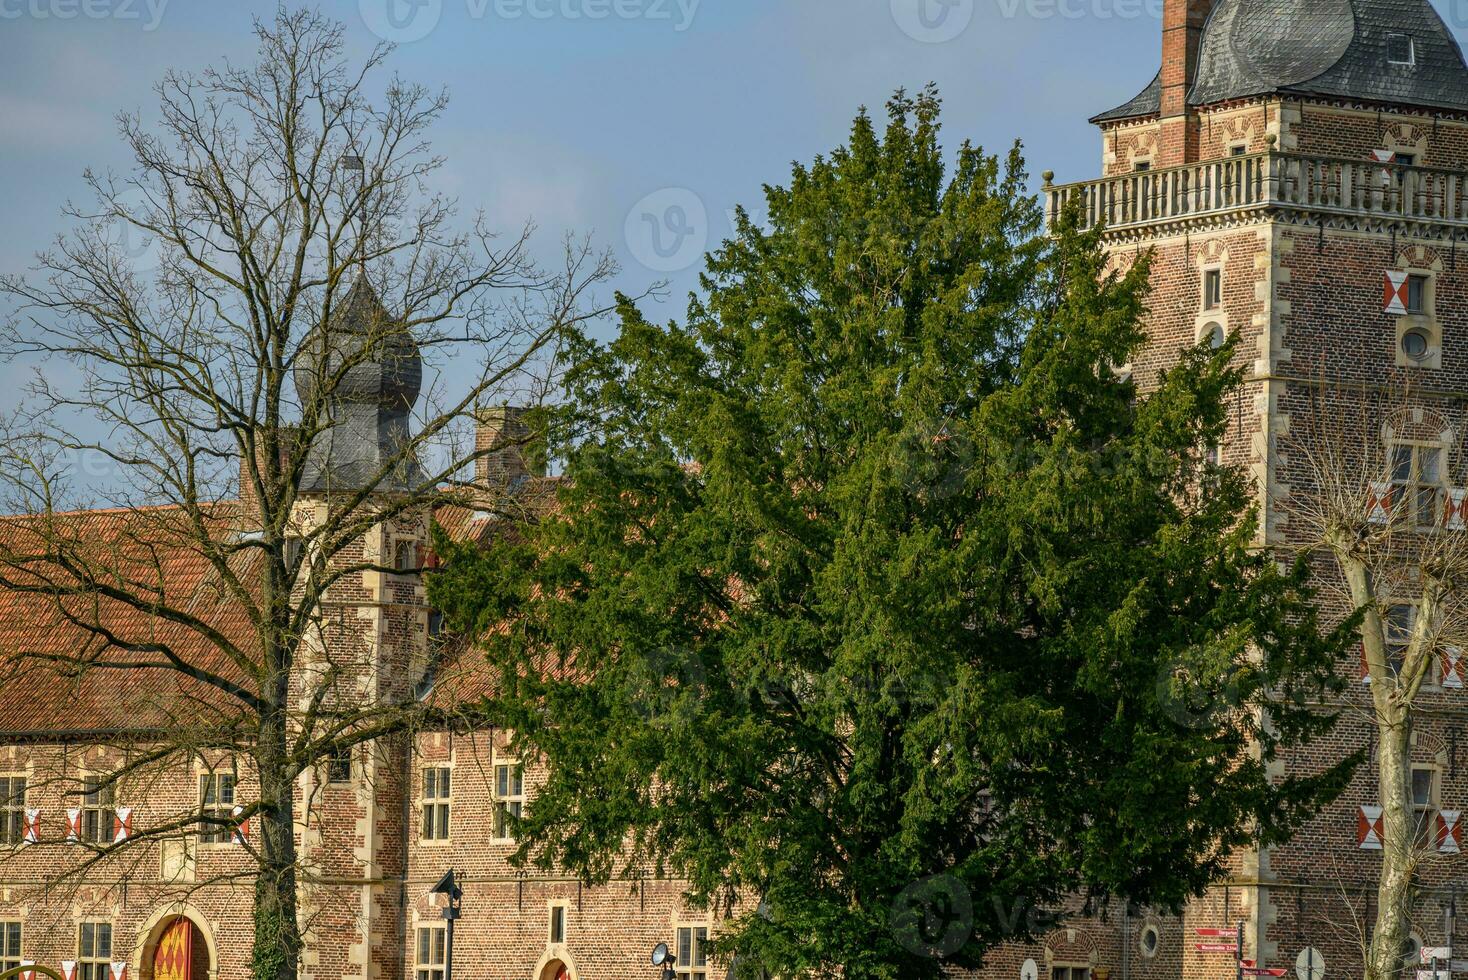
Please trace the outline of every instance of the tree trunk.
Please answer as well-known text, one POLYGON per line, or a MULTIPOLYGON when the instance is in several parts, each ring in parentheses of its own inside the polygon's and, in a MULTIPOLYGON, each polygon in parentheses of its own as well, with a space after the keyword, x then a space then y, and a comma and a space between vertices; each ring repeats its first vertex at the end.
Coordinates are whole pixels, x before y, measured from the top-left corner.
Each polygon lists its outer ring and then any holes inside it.
POLYGON ((1383 862, 1378 884, 1376 920, 1365 971, 1365 980, 1398 980, 1403 966, 1402 955, 1409 928, 1409 909, 1415 866, 1415 813, 1409 780, 1409 740, 1407 710, 1395 705, 1393 711, 1378 711, 1378 774, 1383 821, 1383 862))
POLYGON ((296 850, 294 836, 294 780, 286 760, 286 740, 285 711, 277 710, 262 717, 260 749, 257 755, 260 785, 260 810, 258 814, 259 869, 255 892, 255 935, 252 956, 253 980, 297 980, 301 939, 297 917, 296 850))

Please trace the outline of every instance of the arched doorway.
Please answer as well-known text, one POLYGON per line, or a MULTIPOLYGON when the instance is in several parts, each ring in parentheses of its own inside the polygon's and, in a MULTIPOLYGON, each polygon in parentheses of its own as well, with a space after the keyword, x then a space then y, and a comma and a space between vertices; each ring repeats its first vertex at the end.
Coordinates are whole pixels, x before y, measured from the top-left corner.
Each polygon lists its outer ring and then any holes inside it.
POLYGON ((552 958, 547 961, 544 961, 535 974, 536 980, 576 980, 576 974, 566 963, 557 958, 552 958))
POLYGON ((217 966, 214 961, 212 940, 193 918, 185 914, 174 914, 159 917, 148 933, 148 939, 141 952, 141 980, 214 980, 217 966))

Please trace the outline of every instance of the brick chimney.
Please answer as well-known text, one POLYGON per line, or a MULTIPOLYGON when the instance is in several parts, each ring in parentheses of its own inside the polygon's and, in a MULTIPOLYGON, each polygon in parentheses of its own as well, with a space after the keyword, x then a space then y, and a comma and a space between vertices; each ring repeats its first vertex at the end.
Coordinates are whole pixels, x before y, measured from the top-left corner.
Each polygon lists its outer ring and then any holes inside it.
MULTIPOLYGON (((246 532, 259 531, 261 503, 255 493, 246 459, 242 455, 238 462, 238 496, 240 507, 238 518, 241 530, 246 532)), ((300 431, 293 427, 282 427, 277 434, 277 448, 281 468, 288 466, 300 431)), ((257 443, 255 451, 259 471, 264 478, 266 470, 265 446, 257 443)), ((257 433, 257 438, 264 440, 264 431, 257 433)))
POLYGON ((1176 166, 1197 161, 1198 155, 1198 132, 1197 119, 1187 106, 1187 95, 1195 79, 1202 31, 1213 5, 1213 0, 1164 0, 1160 108, 1161 128, 1157 166, 1162 167, 1176 166))
POLYGON ((477 422, 475 452, 480 455, 475 460, 475 484, 487 488, 508 486, 525 477, 545 475, 541 470, 531 470, 526 458, 532 435, 525 418, 528 409, 512 406, 491 406, 478 409, 476 415, 477 422))

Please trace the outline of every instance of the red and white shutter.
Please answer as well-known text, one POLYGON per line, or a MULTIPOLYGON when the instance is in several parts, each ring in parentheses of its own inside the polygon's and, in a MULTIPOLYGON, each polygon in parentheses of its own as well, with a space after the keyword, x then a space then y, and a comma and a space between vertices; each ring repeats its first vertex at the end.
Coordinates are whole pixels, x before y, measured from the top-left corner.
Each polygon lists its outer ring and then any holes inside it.
POLYGON ((61 966, 64 980, 77 980, 77 961, 62 961, 61 966))
POLYGON ((1387 315, 1406 315, 1408 311, 1408 293, 1409 273, 1404 271, 1387 271, 1384 278, 1383 309, 1387 315))
POLYGON ((113 844, 126 842, 132 835, 132 808, 122 807, 115 810, 113 844))
POLYGON ((68 827, 67 842, 75 842, 79 840, 81 836, 81 809, 68 809, 67 814, 67 823, 68 827))
POLYGON ((1454 488, 1448 490, 1444 497, 1443 527, 1450 530, 1462 530, 1468 527, 1468 490, 1454 488))
POLYGON ((1462 648, 1449 646, 1444 648, 1441 655, 1442 678, 1441 686, 1446 689, 1462 689, 1464 685, 1462 658, 1462 648))
POLYGON ((1371 482, 1368 487, 1366 514, 1368 521, 1373 524, 1385 525, 1390 523, 1393 500, 1394 488, 1392 484, 1387 482, 1371 482))
POLYGON ((1451 811, 1445 810, 1439 812, 1437 816, 1437 848, 1440 853, 1449 854, 1457 854, 1461 852, 1462 844, 1461 811, 1451 811))
POLYGON ((1371 151, 1371 155, 1375 161, 1385 164, 1394 163, 1396 160, 1396 151, 1388 149, 1376 149, 1371 151))
POLYGON ((1378 806, 1360 806, 1358 810, 1358 821, 1357 830, 1358 848, 1367 850, 1382 850, 1384 833, 1382 817, 1383 809, 1378 806))
POLYGON ((24 814, 23 829, 23 843, 28 844, 37 844, 39 839, 39 817, 40 811, 36 809, 27 809, 24 814))
POLYGON ((239 819, 244 810, 243 806, 238 805, 233 808, 232 814, 239 822, 237 827, 233 835, 233 843, 242 845, 247 842, 249 835, 249 823, 248 819, 239 819))
POLYGON ((125 961, 113 961, 111 964, 111 980, 127 980, 128 972, 128 963, 125 961))
MULTIPOLYGON (((19 974, 19 980, 36 980, 37 974, 33 969, 19 974)), ((34 960, 20 960, 20 967, 29 967, 35 965, 34 960)))

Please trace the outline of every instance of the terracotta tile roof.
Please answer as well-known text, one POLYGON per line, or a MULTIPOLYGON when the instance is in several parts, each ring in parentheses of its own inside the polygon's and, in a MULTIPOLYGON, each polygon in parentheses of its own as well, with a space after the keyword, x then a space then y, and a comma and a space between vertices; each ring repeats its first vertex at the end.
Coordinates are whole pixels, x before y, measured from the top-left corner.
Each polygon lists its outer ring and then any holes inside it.
MULTIPOLYGON (((23 735, 62 731, 137 731, 166 727, 182 716, 196 718, 200 712, 228 710, 228 699, 216 689, 171 670, 133 666, 158 661, 158 647, 166 647, 188 662, 240 684, 245 672, 199 631, 131 603, 105 597, 105 589, 118 589, 162 608, 178 610, 228 637, 248 654, 256 648, 244 605, 232 600, 220 574, 189 540, 180 509, 156 508, 80 512, 43 516, 0 516, 0 732, 23 735)), ((232 515, 233 505, 223 505, 209 516, 221 534, 232 515)))
MULTIPOLYGON (((202 711, 226 715, 238 705, 217 689, 172 670, 131 666, 156 661, 158 653, 128 648, 166 646, 192 665, 201 666, 248 690, 252 684, 246 671, 199 631, 165 619, 144 608, 100 597, 65 566, 96 576, 100 585, 125 585, 127 591, 198 618, 244 652, 248 664, 258 646, 246 605, 235 599, 218 570, 198 548, 179 508, 81 511, 51 516, 0 516, 0 737, 36 738, 82 732, 147 733, 197 719, 202 711)), ((519 484, 490 511, 449 501, 435 508, 435 518, 454 540, 486 543, 524 520, 545 514, 554 504, 557 478, 535 478, 519 484)), ((485 690, 485 672, 456 653, 449 660, 455 683, 441 688, 467 700, 477 700, 485 690)), ((226 501, 211 510, 216 535, 229 534, 238 504, 226 501)), ((238 569, 238 579, 248 581, 248 569, 238 569)))

